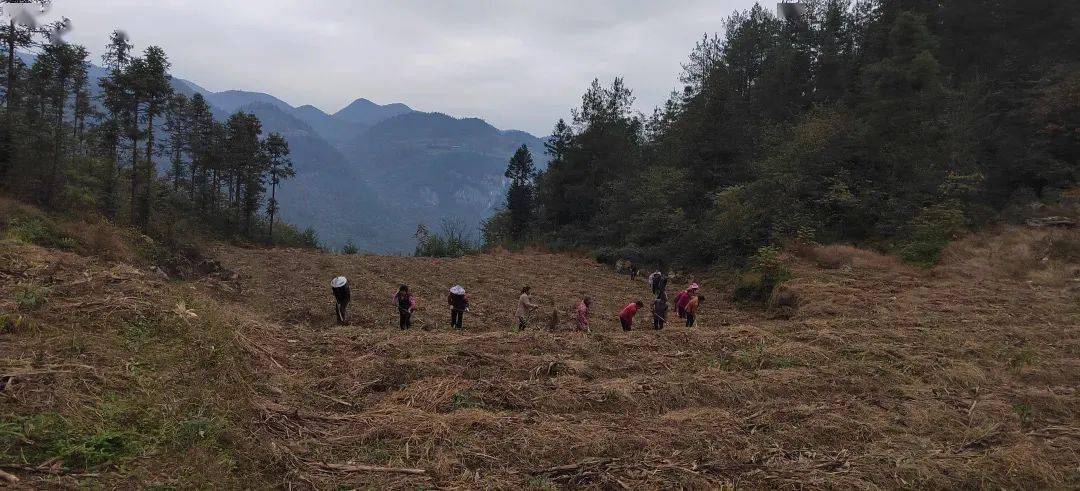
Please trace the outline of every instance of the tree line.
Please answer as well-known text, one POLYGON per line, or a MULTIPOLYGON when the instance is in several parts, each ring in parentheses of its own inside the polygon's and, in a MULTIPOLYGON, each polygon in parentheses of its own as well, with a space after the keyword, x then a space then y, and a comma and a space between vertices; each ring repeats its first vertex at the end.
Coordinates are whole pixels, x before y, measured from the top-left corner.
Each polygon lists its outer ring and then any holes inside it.
POLYGON ((0 28, 4 49, 0 57, 3 84, 0 141, 0 187, 15 196, 52 210, 94 210, 111 219, 132 225, 153 236, 167 237, 179 228, 245 240, 308 246, 318 245, 313 231, 300 232, 280 222, 276 188, 295 175, 286 138, 274 132, 264 136, 260 121, 255 115, 237 111, 225 121, 216 121, 210 104, 198 92, 189 97, 176 91, 171 83, 169 58, 159 46, 149 46, 138 54, 124 33, 115 30, 110 37, 101 61, 107 72, 96 91, 91 88, 89 51, 84 47, 63 42, 49 34, 60 31, 54 26, 38 27, 13 19, 0 28), (33 63, 26 67, 18 53, 34 53, 33 63))
POLYGON ((605 85, 595 79, 567 120, 558 121, 547 143, 550 166, 537 174, 527 150, 519 150, 509 164, 507 208, 484 224, 484 239, 490 245, 542 242, 554 248, 592 249, 607 257, 701 265, 717 263, 740 265, 763 247, 797 240, 858 243, 891 250, 914 262, 931 264, 947 241, 960 231, 1014 218, 1031 201, 1053 201, 1080 178, 1080 8, 1053 0, 859 0, 810 0, 804 13, 780 19, 762 5, 729 16, 720 35, 705 36, 692 50, 670 99, 647 116, 633 110, 633 93, 620 77, 605 85))

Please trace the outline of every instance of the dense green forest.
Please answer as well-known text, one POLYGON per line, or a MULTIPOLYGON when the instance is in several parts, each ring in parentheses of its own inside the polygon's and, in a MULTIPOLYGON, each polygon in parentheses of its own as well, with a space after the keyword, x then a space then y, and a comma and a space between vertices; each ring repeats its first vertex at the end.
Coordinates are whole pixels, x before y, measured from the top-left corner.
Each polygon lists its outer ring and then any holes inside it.
POLYGON ((259 118, 239 111, 224 121, 216 121, 206 100, 199 93, 189 97, 175 92, 170 82, 168 55, 159 47, 150 46, 138 54, 122 31, 113 32, 102 61, 109 74, 96 89, 89 86, 89 51, 84 47, 65 43, 49 34, 63 31, 62 26, 34 26, 12 22, 0 27, 3 108, 0 112, 0 190, 51 211, 98 214, 116 223, 130 225, 168 245, 180 245, 199 236, 313 247, 318 243, 312 231, 301 233, 287 224, 275 223, 278 206, 275 194, 282 181, 294 176, 287 141, 275 132, 263 137, 259 118), (18 53, 33 53, 33 63, 27 67, 18 53))
MULTIPOLYGON (((648 117, 632 111, 633 94, 620 78, 606 86, 595 80, 567 121, 559 120, 549 141, 550 167, 538 175, 516 172, 505 210, 485 223, 484 236, 487 245, 541 243, 557 248, 596 250, 602 258, 699 265, 720 263, 738 266, 762 247, 797 240, 856 243, 886 249, 917 263, 933 264, 942 246, 960 231, 1007 220, 1032 201, 1053 201, 1080 178, 1080 5, 1054 0, 820 0, 808 2, 805 14, 779 19, 762 5, 731 15, 719 36, 705 36, 692 51, 679 78, 682 87, 648 117)), ((516 154, 506 177, 518 168, 526 156, 516 154)))

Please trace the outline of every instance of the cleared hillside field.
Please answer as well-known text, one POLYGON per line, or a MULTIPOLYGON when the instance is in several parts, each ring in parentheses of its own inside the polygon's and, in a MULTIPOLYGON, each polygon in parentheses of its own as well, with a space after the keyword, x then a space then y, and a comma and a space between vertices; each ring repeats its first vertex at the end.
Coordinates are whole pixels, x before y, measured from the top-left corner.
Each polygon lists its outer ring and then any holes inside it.
POLYGON ((648 287, 583 258, 535 253, 482 255, 450 260, 222 248, 217 257, 240 278, 169 282, 121 265, 20 245, 5 246, 0 269, 6 311, 18 310, 8 294, 30 281, 51 285, 49 302, 26 314, 24 325, 0 333, 3 373, 52 372, 17 377, 0 401, 10 425, 44 412, 120 433, 156 434, 111 461, 48 460, 49 453, 24 442, 9 443, 0 466, 32 486, 71 485, 365 488, 591 487, 602 488, 781 488, 1080 487, 1080 337, 1080 293, 1071 273, 1034 281, 993 266, 1001 251, 973 241, 960 247, 935 271, 910 268, 873 253, 840 250, 841 261, 788 258, 797 277, 790 283, 802 300, 792 319, 778 319, 761 310, 735 307, 709 278, 701 278, 707 300, 697 328, 685 329, 672 316, 667 329, 622 332, 614 316, 633 298, 648 300, 648 287), (565 314, 583 293, 595 298, 592 335, 541 330, 555 307, 566 327, 565 314), (353 288, 352 326, 333 326, 328 283, 337 274, 347 275, 353 288), (468 288, 474 306, 463 331, 449 331, 444 292, 456 282, 468 288), (403 281, 419 296, 416 329, 399 332, 391 296, 403 281), (513 331, 517 292, 527 283, 543 307, 532 331, 513 331), (131 333, 134 318, 156 319, 150 333, 131 333))

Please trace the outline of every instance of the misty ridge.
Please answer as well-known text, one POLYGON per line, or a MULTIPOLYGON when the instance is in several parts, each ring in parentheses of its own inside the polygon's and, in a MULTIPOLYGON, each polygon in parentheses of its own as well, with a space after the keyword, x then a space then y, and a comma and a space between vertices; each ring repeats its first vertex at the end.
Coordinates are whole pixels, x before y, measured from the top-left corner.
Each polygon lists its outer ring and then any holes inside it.
MULTIPOLYGON (((194 82, 173 76, 170 80, 174 92, 189 97, 199 93, 206 99, 215 118, 223 121, 236 112, 254 113, 262 123, 263 131, 281 133, 289 143, 297 176, 279 191, 283 219, 302 228, 312 227, 324 245, 337 249, 349 242, 366 251, 395 253, 412 252, 415 246, 414 234, 420 223, 436 229, 445 221, 461 222, 474 240, 479 240, 479 223, 503 205, 507 182, 502 176, 507 158, 523 143, 543 160, 543 140, 520 130, 500 130, 477 118, 456 118, 443 114, 417 111, 402 103, 380 105, 361 97, 331 115, 309 104, 295 107, 270 94, 241 90, 210 91, 194 82)), ((101 101, 100 81, 108 76, 108 70, 91 63, 87 68, 91 99, 101 101)), ((37 57, 20 52, 23 63, 31 66, 37 57)), ((165 159, 159 155, 156 160, 162 173, 168 169, 165 159)))

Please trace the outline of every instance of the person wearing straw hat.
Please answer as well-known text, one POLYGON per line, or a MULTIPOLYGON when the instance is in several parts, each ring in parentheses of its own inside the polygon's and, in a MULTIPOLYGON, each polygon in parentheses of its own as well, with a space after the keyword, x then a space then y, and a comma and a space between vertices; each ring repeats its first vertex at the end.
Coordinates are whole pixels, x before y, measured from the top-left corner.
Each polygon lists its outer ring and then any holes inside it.
POLYGON ((450 290, 447 300, 451 310, 451 328, 463 329, 463 314, 469 310, 469 299, 464 288, 460 285, 455 285, 450 290))
POLYGON ((335 299, 335 311, 339 325, 346 325, 348 321, 346 310, 351 298, 351 294, 347 279, 343 276, 338 276, 331 281, 332 293, 335 299))

